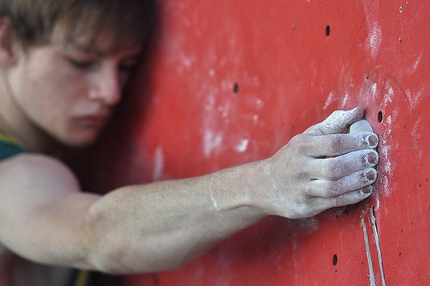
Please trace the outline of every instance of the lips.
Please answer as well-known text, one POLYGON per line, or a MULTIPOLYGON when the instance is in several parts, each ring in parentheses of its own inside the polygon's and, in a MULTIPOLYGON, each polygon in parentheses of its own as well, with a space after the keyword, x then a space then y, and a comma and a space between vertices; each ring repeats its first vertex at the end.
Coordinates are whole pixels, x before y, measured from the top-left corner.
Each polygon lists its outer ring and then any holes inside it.
POLYGON ((104 127, 107 123, 109 119, 109 117, 105 115, 93 115, 89 116, 85 116, 78 118, 78 120, 79 124, 83 127, 90 128, 96 128, 98 129, 104 127))

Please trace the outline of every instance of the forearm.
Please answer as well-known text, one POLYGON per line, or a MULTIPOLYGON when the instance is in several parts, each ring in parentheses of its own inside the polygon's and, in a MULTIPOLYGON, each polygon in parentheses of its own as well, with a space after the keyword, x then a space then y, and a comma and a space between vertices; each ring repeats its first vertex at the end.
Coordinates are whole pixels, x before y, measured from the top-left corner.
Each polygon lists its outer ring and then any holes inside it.
POLYGON ((378 154, 372 149, 377 147, 377 136, 370 131, 347 134, 342 133, 350 124, 362 118, 362 110, 357 109, 347 112, 337 112, 321 123, 310 128, 303 134, 295 136, 291 141, 270 158, 217 172, 197 178, 159 182, 146 185, 126 187, 114 191, 104 196, 81 193, 79 185, 73 173, 59 161, 40 155, 22 155, 0 165, 0 210, 0 244, 9 250, 25 258, 40 263, 94 269, 115 273, 150 272, 175 268, 191 260, 221 240, 270 214, 291 218, 301 218, 315 215, 327 209, 356 203, 370 196, 372 189, 371 185, 376 179, 375 165, 378 161, 378 154))
POLYGON ((194 258, 221 240, 263 218, 265 214, 260 210, 256 208, 254 203, 249 178, 254 178, 261 172, 259 163, 252 163, 243 166, 224 170, 208 175, 191 179, 164 181, 146 185, 125 187, 114 191, 98 200, 91 208, 89 218, 92 240, 90 249, 92 264, 104 271, 117 273, 148 272, 170 269, 180 266, 194 258))

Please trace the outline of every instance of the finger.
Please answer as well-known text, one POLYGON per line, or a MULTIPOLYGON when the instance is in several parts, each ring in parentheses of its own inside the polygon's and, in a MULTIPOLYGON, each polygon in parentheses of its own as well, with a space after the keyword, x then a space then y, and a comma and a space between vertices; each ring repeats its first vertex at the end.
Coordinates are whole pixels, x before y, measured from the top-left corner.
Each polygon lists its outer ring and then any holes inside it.
POLYGON ((322 122, 312 126, 305 131, 304 134, 315 135, 333 134, 337 133, 341 133, 346 130, 348 126, 357 121, 363 118, 364 112, 361 108, 358 107, 348 111, 341 111, 339 110, 334 112, 326 119, 322 122))
POLYGON ((320 159, 310 161, 311 166, 311 170, 310 174, 313 174, 313 179, 320 179, 325 180, 334 181, 353 173, 365 169, 372 168, 377 165, 379 160, 379 156, 377 152, 371 149, 368 149, 351 152, 344 155, 332 158, 320 159))
POLYGON ((377 147, 378 143, 378 138, 376 134, 368 132, 358 132, 360 133, 346 134, 334 134, 318 136, 309 136, 305 135, 301 144, 302 150, 307 156, 318 158, 328 156, 339 156, 353 151, 367 149, 373 149, 377 147))
POLYGON ((362 189, 356 190, 346 193, 340 195, 335 197, 324 198, 318 197, 320 198, 313 198, 313 207, 314 211, 313 216, 321 212, 334 207, 340 207, 355 204, 367 198, 373 193, 373 188, 370 184, 362 189))
POLYGON ((334 181, 324 180, 315 180, 311 182, 307 190, 307 196, 330 198, 331 197, 337 197, 341 195, 355 190, 362 189, 374 183, 377 177, 377 171, 373 168, 368 168, 370 169, 361 170, 345 176, 339 179, 334 181))
POLYGON ((332 198, 332 201, 333 207, 337 207, 355 204, 370 196, 372 194, 373 190, 373 186, 369 185, 359 190, 346 193, 341 195, 334 198, 332 198))

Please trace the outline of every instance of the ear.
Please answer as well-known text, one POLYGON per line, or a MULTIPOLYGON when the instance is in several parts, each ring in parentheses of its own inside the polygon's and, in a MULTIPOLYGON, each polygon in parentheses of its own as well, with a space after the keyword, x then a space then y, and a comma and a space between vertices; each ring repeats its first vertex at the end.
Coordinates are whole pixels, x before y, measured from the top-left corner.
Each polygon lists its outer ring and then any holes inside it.
POLYGON ((0 20, 0 64, 4 66, 8 66, 14 63, 13 34, 12 22, 11 22, 10 18, 6 17, 1 17, 0 20))

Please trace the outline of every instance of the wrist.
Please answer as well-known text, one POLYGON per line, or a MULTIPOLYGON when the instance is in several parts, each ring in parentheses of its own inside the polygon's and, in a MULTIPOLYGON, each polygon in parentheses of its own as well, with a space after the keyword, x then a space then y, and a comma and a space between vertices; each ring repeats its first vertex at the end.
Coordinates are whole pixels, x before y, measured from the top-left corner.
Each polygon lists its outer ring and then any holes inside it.
POLYGON ((266 200, 263 183, 267 178, 265 169, 267 165, 265 161, 258 161, 218 171, 212 174, 213 178, 212 179, 213 182, 222 182, 221 188, 214 188, 210 195, 214 208, 221 213, 230 212, 234 210, 240 210, 246 212, 251 217, 262 218, 268 214, 263 207, 262 202, 266 200))
POLYGON ((269 195, 273 188, 274 184, 271 183, 270 166, 269 162, 267 159, 246 164, 246 166, 243 170, 244 174, 242 176, 243 187, 246 191, 247 202, 248 206, 254 209, 263 216, 271 215, 270 207, 268 203, 269 195))

